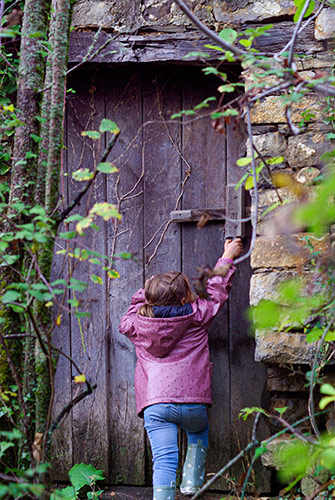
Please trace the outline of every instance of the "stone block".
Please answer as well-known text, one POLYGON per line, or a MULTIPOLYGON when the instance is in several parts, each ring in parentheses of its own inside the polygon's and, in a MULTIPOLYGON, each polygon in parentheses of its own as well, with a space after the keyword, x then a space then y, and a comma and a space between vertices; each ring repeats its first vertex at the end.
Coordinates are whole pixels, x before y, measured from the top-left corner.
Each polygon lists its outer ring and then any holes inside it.
POLYGON ((140 26, 143 22, 141 15, 141 0, 134 0, 130 1, 126 0, 78 0, 74 6, 72 20, 72 26, 81 27, 93 27, 112 28, 119 31, 126 31, 140 26))
MULTIPOLYGON (((287 148, 287 140, 284 135, 283 135, 278 132, 268 133, 260 135, 253 136, 253 141, 258 151, 265 157, 283 156, 287 148)), ((251 155, 250 145, 250 141, 248 139, 247 144, 247 156, 250 157, 251 155)))
POLYGON ((260 273, 253 274, 251 278, 250 285, 250 305, 255 306, 262 300, 271 300, 275 301, 277 298, 277 292, 278 284, 287 280, 301 276, 295 271, 281 271, 276 271, 260 273))
POLYGON ((327 253, 329 246, 329 240, 328 236, 318 238, 308 233, 297 234, 284 236, 279 235, 272 237, 257 237, 251 259, 251 266, 253 269, 266 268, 271 268, 275 269, 282 268, 299 268, 308 263, 310 256, 310 252, 307 248, 304 238, 309 237, 315 251, 323 253, 327 253))
MULTIPOLYGON (((286 123, 285 107, 280 96, 271 96, 266 98, 262 101, 255 104, 251 111, 251 119, 253 124, 257 124, 286 123)), ((300 122, 303 118, 302 112, 309 110, 315 115, 311 121, 319 121, 321 118, 321 111, 318 98, 313 96, 308 96, 298 103, 294 104, 291 109, 291 118, 294 123, 300 122)))
POLYGON ((320 158, 320 156, 332 148, 331 142, 326 140, 326 135, 321 133, 313 133, 309 134, 303 134, 296 136, 289 137, 288 142, 288 146, 286 152, 285 157, 290 167, 300 169, 303 167, 321 167, 325 164, 320 158))
POLYGON ((304 364, 310 364, 317 347, 317 343, 306 343, 306 335, 297 333, 272 332, 257 330, 255 336, 256 343, 255 356, 255 360, 260 362, 273 363, 304 364))
POLYGON ((296 174, 295 179, 299 182, 303 184, 308 184, 312 183, 315 178, 320 174, 320 170, 314 167, 304 167, 296 174))
MULTIPOLYGON (((270 397, 269 413, 273 415, 280 415, 276 410, 286 408, 283 417, 290 425, 302 419, 308 415, 308 394, 303 394, 302 397, 294 396, 285 397, 284 395, 277 396, 277 395, 270 397)), ((283 429, 283 425, 275 417, 270 420, 269 426, 272 432, 276 432, 283 429)), ((298 428, 301 431, 310 431, 310 421, 307 420, 300 424, 298 428)))
POLYGON ((292 370, 284 368, 277 366, 267 368, 267 390, 271 392, 308 392, 307 382, 305 373, 292 370))
POLYGON ((326 40, 334 37, 335 33, 335 11, 331 8, 324 8, 321 12, 317 17, 315 23, 315 32, 314 32, 316 40, 326 40))
POLYGON ((271 441, 272 442, 267 443, 263 442, 262 445, 266 447, 268 451, 261 455, 261 459, 263 466, 273 468, 278 470, 279 466, 278 465, 278 461, 276 461, 275 456, 280 450, 282 448, 287 445, 287 444, 291 438, 290 435, 283 435, 282 437, 276 438, 271 441))
POLYGON ((253 2, 249 2, 245 0, 239 2, 235 0, 229 1, 216 0, 214 4, 213 13, 216 21, 222 23, 231 23, 237 25, 252 21, 262 21, 266 19, 289 15, 294 15, 295 9, 293 2, 289 0, 257 0, 253 2))

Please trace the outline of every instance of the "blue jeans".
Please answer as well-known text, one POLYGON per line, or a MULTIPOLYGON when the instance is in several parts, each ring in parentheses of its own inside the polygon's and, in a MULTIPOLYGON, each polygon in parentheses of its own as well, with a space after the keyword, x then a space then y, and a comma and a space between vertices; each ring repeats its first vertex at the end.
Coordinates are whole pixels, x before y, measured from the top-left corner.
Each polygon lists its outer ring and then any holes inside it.
POLYGON ((180 427, 186 432, 188 440, 188 445, 201 443, 203 447, 208 447, 208 436, 209 428, 206 405, 197 403, 192 404, 158 403, 145 408, 144 413, 144 420, 151 446, 153 458, 153 486, 170 486, 175 484, 176 478, 176 472, 178 464, 178 452, 177 435, 178 427, 180 427))

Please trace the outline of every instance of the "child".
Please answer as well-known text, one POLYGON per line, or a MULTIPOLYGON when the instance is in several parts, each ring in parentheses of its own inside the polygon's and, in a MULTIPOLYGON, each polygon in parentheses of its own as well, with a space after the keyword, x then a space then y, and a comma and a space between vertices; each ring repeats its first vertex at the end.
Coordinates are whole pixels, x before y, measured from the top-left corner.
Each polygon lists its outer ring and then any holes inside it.
POLYGON ((211 368, 208 344, 208 329, 212 320, 228 297, 231 286, 231 279, 234 272, 233 259, 239 256, 243 249, 241 239, 226 241, 223 255, 217 262, 216 267, 232 266, 224 277, 216 276, 209 279, 207 285, 209 300, 194 297, 187 277, 179 272, 169 272, 151 277, 146 282, 144 290, 140 289, 132 298, 129 310, 121 319, 119 330, 133 342, 136 348, 137 362, 135 373, 135 387, 137 411, 144 419, 152 450, 154 471, 153 476, 154 500, 174 500, 176 473, 178 462, 177 430, 179 425, 187 434, 188 447, 180 490, 184 495, 192 495, 203 485, 209 428, 207 414, 207 407, 211 402, 211 368))

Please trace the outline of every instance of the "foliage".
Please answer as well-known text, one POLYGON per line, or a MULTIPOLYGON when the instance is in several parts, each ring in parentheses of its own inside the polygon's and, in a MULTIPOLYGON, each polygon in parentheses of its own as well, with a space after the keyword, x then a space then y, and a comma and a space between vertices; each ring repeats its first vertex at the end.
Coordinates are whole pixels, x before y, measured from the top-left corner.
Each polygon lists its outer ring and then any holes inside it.
POLYGON ((82 463, 73 466, 69 471, 69 475, 71 486, 61 489, 54 490, 51 496, 51 500, 76 500, 79 496, 80 490, 85 486, 89 486, 92 490, 87 492, 87 498, 91 500, 99 498, 103 492, 102 490, 96 490, 96 486, 98 481, 104 480, 103 472, 90 465, 82 463))

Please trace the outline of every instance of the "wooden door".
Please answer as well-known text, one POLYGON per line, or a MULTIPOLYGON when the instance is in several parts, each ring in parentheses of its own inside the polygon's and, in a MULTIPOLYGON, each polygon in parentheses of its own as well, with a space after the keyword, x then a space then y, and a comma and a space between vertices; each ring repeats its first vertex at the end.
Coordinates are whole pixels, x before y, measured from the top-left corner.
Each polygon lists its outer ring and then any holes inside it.
MULTIPOLYGON (((223 249, 225 234, 225 222, 211 221, 200 231, 194 223, 178 224, 169 220, 170 212, 177 209, 202 208, 226 208, 226 185, 235 183, 241 177, 235 160, 244 154, 245 138, 242 126, 236 123, 227 124, 223 134, 216 133, 210 125, 209 108, 204 108, 199 115, 188 115, 171 121, 171 115, 183 109, 191 109, 209 96, 217 96, 218 80, 204 76, 199 68, 180 66, 129 65, 81 70, 74 73, 68 85, 76 91, 67 100, 66 176, 67 196, 69 202, 81 186, 71 179, 71 172, 81 167, 93 168, 94 159, 99 153, 94 142, 81 136, 82 130, 96 130, 104 117, 114 120, 122 131, 110 158, 119 169, 118 174, 106 176, 101 174, 98 182, 79 208, 84 214, 89 203, 104 200, 118 205, 122 214, 122 223, 108 222, 97 232, 88 232, 83 244, 114 257, 114 265, 121 277, 115 280, 105 279, 103 286, 97 285, 83 296, 84 307, 92 313, 91 318, 71 319, 58 338, 58 343, 82 366, 85 373, 97 386, 96 391, 77 406, 55 441, 55 452, 58 458, 60 477, 72 463, 83 461, 103 469, 112 484, 150 484, 151 467, 149 451, 142 420, 136 416, 133 379, 136 360, 133 345, 117 331, 120 317, 126 311, 132 295, 151 274, 168 270, 183 270, 191 279, 197 275, 197 267, 205 264, 214 265, 223 249), (124 260, 117 255, 129 251, 136 259, 124 260), (63 448, 63 461, 59 459, 63 448), (64 448, 58 444, 67 442, 64 448)), ((207 473, 214 473, 246 444, 250 436, 250 425, 237 419, 240 409, 246 406, 261 406, 261 398, 265 377, 263 366, 253 361, 254 342, 248 335, 248 326, 242 312, 247 308, 250 271, 249 264, 245 262, 238 267, 230 300, 215 319, 210 331, 211 356, 214 363, 213 386, 213 404, 210 410, 210 443, 207 466, 207 473)), ((56 410, 64 403, 64 395, 74 390, 69 388, 69 377, 62 378, 57 372, 56 410)), ((82 264, 76 268, 76 278, 89 281, 93 264, 82 264)), ((244 468, 240 465, 233 473, 237 478, 244 468)), ((227 483, 221 480, 216 487, 228 489, 227 483)), ((181 449, 186 447, 181 437, 181 449)))

